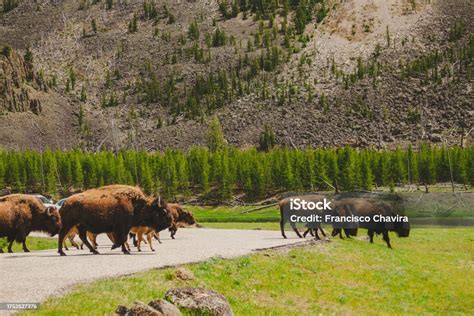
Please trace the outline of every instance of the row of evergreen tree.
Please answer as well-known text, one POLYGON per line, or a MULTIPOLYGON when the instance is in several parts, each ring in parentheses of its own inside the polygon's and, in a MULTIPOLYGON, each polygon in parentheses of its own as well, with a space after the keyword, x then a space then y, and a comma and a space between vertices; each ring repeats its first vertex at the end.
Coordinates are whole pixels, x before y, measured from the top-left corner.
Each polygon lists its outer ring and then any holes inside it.
POLYGON ((242 150, 230 147, 213 151, 203 147, 193 148, 187 151, 168 150, 163 153, 149 153, 142 151, 132 151, 88 153, 77 151, 45 151, 41 153, 34 151, 0 151, 0 188, 9 187, 16 192, 38 192, 60 196, 73 189, 80 190, 116 183, 139 185, 148 193, 161 193, 168 199, 195 194, 211 196, 223 200, 230 199, 233 193, 244 192, 249 199, 262 198, 270 192, 278 190, 296 191, 333 190, 337 187, 340 191, 360 189, 370 190, 377 186, 396 186, 411 183, 431 184, 451 181, 474 186, 474 148, 422 146, 418 149, 375 150, 371 149, 358 150, 353 148, 292 150, 285 148, 277 148, 265 153, 254 148, 242 150))

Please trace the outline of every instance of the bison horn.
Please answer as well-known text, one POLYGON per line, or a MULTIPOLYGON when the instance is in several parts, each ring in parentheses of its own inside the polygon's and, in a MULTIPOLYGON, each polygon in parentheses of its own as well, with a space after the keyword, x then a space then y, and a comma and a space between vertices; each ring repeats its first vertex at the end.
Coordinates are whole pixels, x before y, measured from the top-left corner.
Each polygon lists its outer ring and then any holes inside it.
POLYGON ((47 216, 51 216, 51 209, 48 207, 46 211, 47 216))
POLYGON ((158 204, 157 202, 158 206, 161 206, 161 196, 158 196, 158 204))

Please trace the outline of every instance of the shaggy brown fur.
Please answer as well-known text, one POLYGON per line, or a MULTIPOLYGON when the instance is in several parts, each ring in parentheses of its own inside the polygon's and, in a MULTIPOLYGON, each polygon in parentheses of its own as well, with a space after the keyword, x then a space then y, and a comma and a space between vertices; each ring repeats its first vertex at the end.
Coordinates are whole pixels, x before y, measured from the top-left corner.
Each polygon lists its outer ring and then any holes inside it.
POLYGON ((47 208, 35 197, 22 194, 15 194, 6 196, 0 198, 0 237, 6 237, 9 243, 8 252, 12 252, 11 248, 14 240, 22 244, 24 252, 29 252, 26 243, 26 238, 31 231, 39 231, 46 232, 53 236, 59 232, 61 225, 61 220, 58 211, 53 207, 47 208))
POLYGON ((115 241, 112 250, 121 246, 124 253, 129 255, 129 251, 126 248, 127 235, 131 228, 135 226, 144 226, 151 227, 158 231, 168 228, 172 223, 172 217, 166 209, 166 203, 159 198, 153 199, 145 196, 139 188, 125 185, 112 185, 96 189, 92 189, 72 196, 67 199, 60 211, 63 222, 63 226, 59 234, 58 247, 58 253, 65 255, 62 248, 63 241, 66 235, 73 226, 78 225, 79 235, 82 241, 90 250, 94 255, 98 253, 92 246, 87 239, 87 231, 95 234, 106 233, 113 233, 115 241))

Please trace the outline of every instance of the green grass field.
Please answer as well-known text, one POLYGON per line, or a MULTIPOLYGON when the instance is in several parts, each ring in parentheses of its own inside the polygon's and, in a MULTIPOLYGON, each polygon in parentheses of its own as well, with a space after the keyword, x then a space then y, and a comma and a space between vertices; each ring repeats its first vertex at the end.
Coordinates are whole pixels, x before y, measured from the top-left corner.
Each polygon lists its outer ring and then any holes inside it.
MULTIPOLYGON (((30 251, 50 249, 52 249, 57 247, 57 238, 39 237, 27 237, 27 241, 26 242, 27 246, 30 251)), ((22 245, 22 244, 14 242, 12 248, 13 252, 23 252, 22 245)), ((7 244, 6 240, 2 240, 0 243, 0 247, 2 247, 4 252, 7 252, 7 244)))
POLYGON ((163 296, 166 290, 173 287, 196 286, 212 289, 225 295, 229 300, 236 315, 287 315, 302 314, 309 315, 318 313, 331 314, 384 314, 389 315, 412 314, 471 314, 474 309, 474 292, 471 287, 474 276, 474 230, 470 228, 428 228, 413 230, 409 238, 398 239, 392 234, 394 250, 388 249, 379 236, 374 245, 362 240, 345 240, 333 239, 328 243, 319 243, 291 249, 270 250, 231 260, 216 259, 184 266, 194 272, 196 279, 192 281, 179 281, 174 278, 174 268, 157 269, 129 276, 103 280, 89 284, 79 285, 63 297, 48 299, 35 314, 43 315, 79 314, 100 315, 112 313, 118 304, 129 305, 137 299, 146 302, 163 296))

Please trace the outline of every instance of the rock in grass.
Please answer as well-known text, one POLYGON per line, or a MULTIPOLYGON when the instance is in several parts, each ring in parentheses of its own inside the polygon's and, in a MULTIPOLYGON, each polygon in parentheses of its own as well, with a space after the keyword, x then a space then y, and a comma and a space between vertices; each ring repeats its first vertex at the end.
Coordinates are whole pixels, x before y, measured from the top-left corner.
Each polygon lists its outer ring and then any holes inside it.
POLYGON ((176 277, 181 280, 187 281, 188 280, 193 280, 194 278, 194 274, 189 270, 185 268, 178 268, 175 273, 176 277))
POLYGON ((127 312, 126 315, 129 316, 162 316, 163 314, 159 311, 150 306, 145 304, 145 303, 138 301, 133 303, 133 304, 127 312))
POLYGON ((165 297, 168 300, 181 308, 193 313, 217 316, 232 316, 233 314, 230 304, 223 295, 213 291, 201 288, 174 288, 176 289, 171 289, 166 292, 165 297))
POLYGON ((159 299, 150 302, 149 305, 155 309, 160 312, 165 316, 181 316, 182 314, 178 308, 174 305, 167 301, 165 300, 159 299))
POLYGON ((117 315, 126 315, 128 311, 128 308, 126 306, 120 305, 116 308, 115 313, 117 315))

